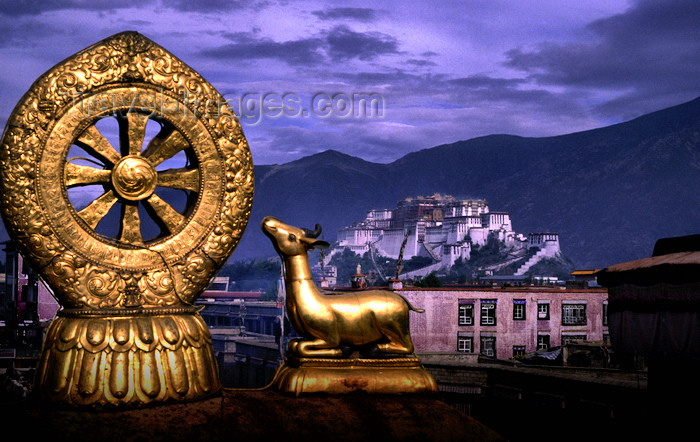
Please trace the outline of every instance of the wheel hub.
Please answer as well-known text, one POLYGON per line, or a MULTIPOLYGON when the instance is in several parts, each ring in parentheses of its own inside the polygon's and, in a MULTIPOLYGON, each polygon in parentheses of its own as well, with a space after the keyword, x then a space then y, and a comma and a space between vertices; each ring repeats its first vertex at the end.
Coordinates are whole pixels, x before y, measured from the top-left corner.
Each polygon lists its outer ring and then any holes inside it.
POLYGON ((132 201, 139 201, 147 198, 152 194, 156 187, 157 181, 157 173, 155 169, 147 159, 137 155, 130 155, 122 158, 114 167, 111 176, 111 181, 117 194, 123 198, 132 201))

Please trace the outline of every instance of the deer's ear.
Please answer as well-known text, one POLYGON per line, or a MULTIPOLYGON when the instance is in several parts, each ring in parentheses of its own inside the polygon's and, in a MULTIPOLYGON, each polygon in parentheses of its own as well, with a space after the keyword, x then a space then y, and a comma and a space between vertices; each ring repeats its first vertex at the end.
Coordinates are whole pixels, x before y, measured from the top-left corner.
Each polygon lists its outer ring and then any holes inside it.
POLYGON ((302 236, 298 239, 302 242, 306 244, 309 249, 317 247, 320 248, 326 248, 330 246, 331 245, 327 242, 322 240, 319 240, 305 236, 302 236))
POLYGON ((327 242, 322 240, 317 240, 310 244, 310 247, 314 248, 318 247, 319 248, 327 248, 331 245, 327 242))

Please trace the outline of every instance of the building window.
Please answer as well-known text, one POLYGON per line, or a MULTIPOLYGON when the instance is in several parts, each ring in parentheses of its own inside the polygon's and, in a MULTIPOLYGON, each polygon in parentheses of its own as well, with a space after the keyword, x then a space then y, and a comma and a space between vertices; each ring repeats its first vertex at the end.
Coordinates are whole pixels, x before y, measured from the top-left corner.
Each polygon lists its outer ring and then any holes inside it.
POLYGON ((473 304, 465 304, 459 304, 458 321, 458 325, 473 325, 473 304))
POLYGON ((562 335, 562 345, 567 345, 576 341, 586 341, 588 336, 584 335, 570 335, 566 334, 568 335, 562 335))
POLYGON ((524 357, 526 349, 526 346, 513 345, 513 358, 519 358, 517 359, 524 357))
POLYGON ((481 348, 480 353, 485 356, 492 357, 496 356, 496 336, 481 336, 480 341, 480 346, 481 348))
POLYGON ((526 320, 526 300, 513 300, 513 320, 526 320))
POLYGON ((457 347, 458 352, 473 353, 473 336, 471 335, 458 334, 458 339, 457 347))
POLYGON ((496 300, 481 300, 481 314, 480 321, 481 325, 496 325, 496 300))
POLYGON ((550 305, 547 301, 547 303, 543 302, 538 302, 538 320, 549 320, 550 318, 550 305))
POLYGON ((570 304, 562 304, 562 325, 586 325, 586 303, 572 303, 570 304))
POLYGON ((604 326, 608 326, 608 303, 606 302, 603 303, 602 318, 602 325, 604 326))
POLYGON ((550 346, 550 335, 541 334, 537 336, 537 350, 542 350, 546 351, 549 350, 550 346))

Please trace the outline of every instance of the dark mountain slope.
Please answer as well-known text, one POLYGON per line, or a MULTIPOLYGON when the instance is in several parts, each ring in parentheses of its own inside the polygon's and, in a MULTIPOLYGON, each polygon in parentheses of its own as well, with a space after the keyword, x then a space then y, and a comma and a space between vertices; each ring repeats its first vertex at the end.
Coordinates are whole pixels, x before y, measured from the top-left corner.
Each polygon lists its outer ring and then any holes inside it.
POLYGON ((698 233, 700 224, 700 98, 687 103, 643 116, 631 121, 593 130, 547 138, 526 138, 508 135, 492 135, 423 150, 409 154, 390 164, 375 164, 333 151, 328 151, 282 165, 256 167, 256 194, 250 226, 234 259, 272 254, 272 249, 258 229, 260 220, 264 215, 274 215, 291 223, 311 226, 318 221, 323 225, 326 239, 333 240, 338 228, 362 219, 370 208, 393 208, 396 201, 409 196, 448 193, 458 197, 479 197, 488 199, 491 210, 510 211, 515 230, 526 234, 535 231, 559 231, 563 250, 580 267, 601 267, 618 262, 649 256, 657 238, 698 233))

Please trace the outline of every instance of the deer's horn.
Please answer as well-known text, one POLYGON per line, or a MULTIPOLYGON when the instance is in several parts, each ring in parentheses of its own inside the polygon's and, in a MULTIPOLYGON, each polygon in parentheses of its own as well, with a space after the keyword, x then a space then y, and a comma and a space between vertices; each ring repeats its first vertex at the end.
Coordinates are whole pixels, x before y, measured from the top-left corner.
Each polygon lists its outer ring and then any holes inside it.
POLYGON ((316 224, 314 230, 312 231, 308 229, 302 228, 303 231, 306 237, 313 238, 317 238, 321 233, 322 229, 320 224, 316 224))

